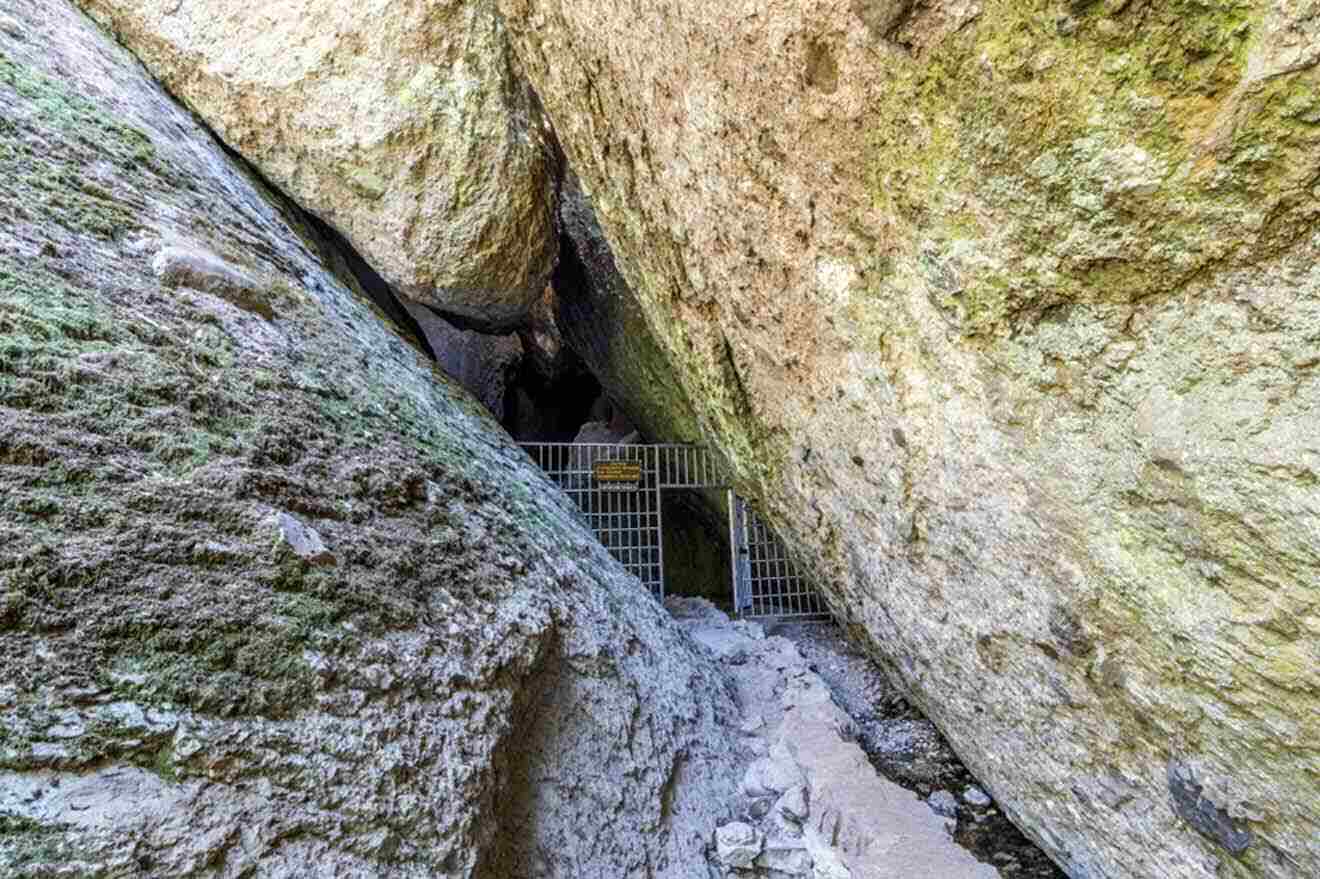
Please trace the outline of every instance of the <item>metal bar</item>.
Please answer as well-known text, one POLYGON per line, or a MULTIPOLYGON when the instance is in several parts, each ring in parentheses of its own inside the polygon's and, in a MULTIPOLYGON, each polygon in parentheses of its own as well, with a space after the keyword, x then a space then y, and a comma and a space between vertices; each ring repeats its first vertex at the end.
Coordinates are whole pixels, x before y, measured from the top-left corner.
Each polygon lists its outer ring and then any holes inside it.
POLYGON ((655 463, 654 498, 656 518, 655 543, 657 549, 658 569, 657 597, 662 601, 665 595, 664 584, 663 514, 662 493, 660 473, 660 451, 655 450, 655 463))
POLYGON ((781 540, 729 485, 724 464, 706 447, 683 444, 631 445, 600 443, 523 443, 522 448, 574 502, 586 522, 609 552, 660 600, 664 598, 663 488, 724 489, 728 510, 734 613, 750 617, 822 618, 828 615, 818 594, 810 587, 781 540), (604 461, 632 461, 640 465, 642 478, 635 488, 595 480, 595 464, 604 461))
POLYGON ((737 519, 735 511, 736 497, 732 489, 726 489, 726 501, 728 508, 728 535, 730 550, 731 582, 733 594, 733 610, 735 616, 740 613, 744 588, 740 577, 739 560, 740 543, 737 536, 737 519))

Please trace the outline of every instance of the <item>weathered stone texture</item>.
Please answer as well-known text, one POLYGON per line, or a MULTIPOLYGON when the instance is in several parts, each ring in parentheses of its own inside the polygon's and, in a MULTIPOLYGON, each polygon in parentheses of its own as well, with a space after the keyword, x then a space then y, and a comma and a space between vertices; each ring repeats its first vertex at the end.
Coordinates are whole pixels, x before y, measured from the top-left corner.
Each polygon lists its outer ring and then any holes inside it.
POLYGON ((307 245, 296 214, 260 187, 118 47, 66 2, 11 0, 0 17, 0 876, 616 877, 641 874, 684 879, 704 871, 706 836, 735 785, 725 729, 738 721, 721 677, 585 530, 572 508, 469 397, 391 330, 307 245))
POLYGON ((407 309, 423 332, 440 368, 478 399, 497 420, 504 417, 506 394, 515 377, 524 355, 524 348, 518 334, 494 335, 456 328, 427 307, 416 303, 404 303, 407 309))
POLYGON ((549 276, 557 250, 552 153, 545 141, 540 113, 523 83, 511 72, 508 46, 500 21, 487 0, 369 0, 347 3, 332 0, 179 2, 175 0, 78 0, 81 6, 109 27, 177 95, 276 186, 345 235, 375 269, 405 296, 498 329, 523 321, 549 276))
POLYGON ((693 442, 701 437, 695 403, 673 374, 641 307, 616 265, 612 251, 601 230, 593 206, 574 175, 568 174, 563 184, 559 211, 563 233, 562 257, 554 278, 558 295, 556 323, 566 342, 586 363, 614 402, 650 442, 693 442))
POLYGON ((670 597, 665 603, 696 640, 720 658, 736 689, 744 718, 739 730, 742 749, 752 756, 740 785, 741 802, 734 813, 738 818, 715 829, 713 859, 725 866, 747 871, 724 876, 739 879, 918 879, 998 879, 999 871, 953 841, 948 823, 915 794, 880 776, 856 741, 854 720, 834 700, 829 687, 788 637, 767 636, 759 623, 746 621, 733 622, 706 600, 670 597))
POLYGON ((770 0, 761 4, 627 3, 622 0, 499 0, 520 58, 591 201, 642 317, 707 437, 732 459, 740 485, 815 565, 837 611, 857 623, 1001 804, 1076 878, 1320 875, 1320 431, 1320 3, 1302 2, 1151 2, 770 0), (1171 760, 1196 781, 1199 827, 1169 785, 1171 760))

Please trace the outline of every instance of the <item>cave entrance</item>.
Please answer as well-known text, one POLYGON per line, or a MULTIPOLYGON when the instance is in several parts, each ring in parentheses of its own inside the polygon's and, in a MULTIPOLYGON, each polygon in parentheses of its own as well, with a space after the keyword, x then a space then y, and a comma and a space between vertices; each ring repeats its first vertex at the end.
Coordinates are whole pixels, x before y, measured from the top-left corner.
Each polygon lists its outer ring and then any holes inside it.
POLYGON ((721 507, 728 522, 728 553, 723 601, 740 617, 758 619, 828 620, 829 612, 789 554, 785 545, 760 517, 731 487, 725 471, 708 448, 693 445, 523 442, 519 444, 574 502, 597 538, 616 559, 660 601, 667 592, 666 535, 674 527, 690 526, 702 517, 682 515, 682 501, 721 507))

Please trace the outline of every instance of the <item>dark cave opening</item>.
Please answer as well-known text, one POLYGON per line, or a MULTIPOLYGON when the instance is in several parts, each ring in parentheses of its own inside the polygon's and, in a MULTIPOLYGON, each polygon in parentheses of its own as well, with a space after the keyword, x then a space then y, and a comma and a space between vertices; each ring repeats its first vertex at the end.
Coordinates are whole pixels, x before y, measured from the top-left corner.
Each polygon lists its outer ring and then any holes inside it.
POLYGON ((603 389, 599 381, 580 358, 566 347, 561 355, 561 363, 555 373, 549 375, 528 356, 523 359, 505 395, 503 412, 496 414, 507 431, 518 441, 573 442, 584 424, 601 419, 603 389))
POLYGON ((665 563, 664 580, 666 595, 706 598, 725 611, 733 611, 733 589, 727 503, 724 491, 689 489, 675 489, 662 492, 661 502, 664 527, 662 537, 665 563))

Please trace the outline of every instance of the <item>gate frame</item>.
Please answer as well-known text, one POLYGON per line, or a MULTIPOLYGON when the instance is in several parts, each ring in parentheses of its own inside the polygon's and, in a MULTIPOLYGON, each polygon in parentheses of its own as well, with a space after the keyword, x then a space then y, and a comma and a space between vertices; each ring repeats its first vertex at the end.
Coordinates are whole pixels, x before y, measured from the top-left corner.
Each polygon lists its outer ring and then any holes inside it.
MULTIPOLYGON (((832 615, 777 535, 733 489, 726 469, 708 447, 683 444, 518 442, 523 451, 573 502, 598 540, 602 538, 591 517, 611 514, 584 508, 578 496, 591 497, 600 491, 602 499, 616 493, 653 494, 655 527, 638 525, 639 534, 655 530, 657 583, 647 590, 663 603, 665 592, 663 490, 724 490, 728 509, 728 530, 734 617, 756 620, 783 619, 804 622, 820 622, 832 619, 832 615), (757 596, 751 553, 751 531, 763 532, 771 546, 777 547, 776 559, 785 565, 784 574, 776 579, 802 582, 800 588, 784 595, 757 596), (595 463, 621 460, 640 464, 643 472, 649 471, 652 486, 633 489, 597 487, 595 463), (781 606, 779 612, 749 613, 759 603, 789 596, 805 600, 808 609, 791 611, 781 606), (590 488, 564 483, 575 477, 590 480, 590 488), (585 455, 585 465, 579 468, 577 455, 585 455)), ((636 576, 635 566, 614 553, 616 548, 601 540, 609 552, 636 576)), ((643 515, 618 510, 615 515, 643 515)))

